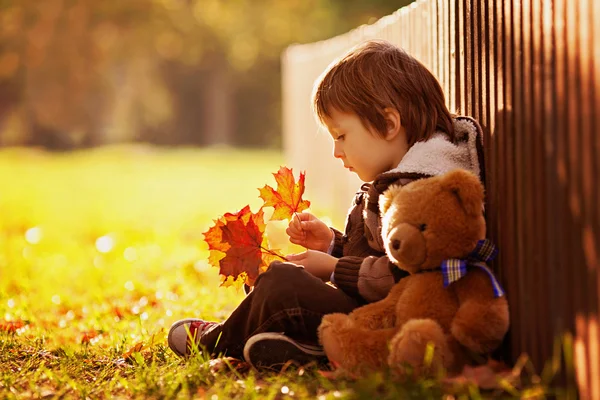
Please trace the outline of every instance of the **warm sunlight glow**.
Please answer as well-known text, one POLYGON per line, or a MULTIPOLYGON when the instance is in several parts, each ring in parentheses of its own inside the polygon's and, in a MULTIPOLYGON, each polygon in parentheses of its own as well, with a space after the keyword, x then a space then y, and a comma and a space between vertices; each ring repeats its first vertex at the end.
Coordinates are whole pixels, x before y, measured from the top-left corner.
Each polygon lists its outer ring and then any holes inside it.
POLYGON ((126 261, 132 262, 136 261, 138 258, 136 249, 132 247, 129 247, 125 249, 124 253, 124 257, 126 261))
POLYGON ((35 227, 28 229, 25 233, 25 238, 28 243, 33 244, 37 244, 41 241, 42 237, 42 231, 40 227, 35 227))
POLYGON ((112 237, 108 236, 102 236, 96 240, 96 247, 99 252, 103 253, 107 253, 111 251, 113 249, 114 245, 114 241, 112 237))

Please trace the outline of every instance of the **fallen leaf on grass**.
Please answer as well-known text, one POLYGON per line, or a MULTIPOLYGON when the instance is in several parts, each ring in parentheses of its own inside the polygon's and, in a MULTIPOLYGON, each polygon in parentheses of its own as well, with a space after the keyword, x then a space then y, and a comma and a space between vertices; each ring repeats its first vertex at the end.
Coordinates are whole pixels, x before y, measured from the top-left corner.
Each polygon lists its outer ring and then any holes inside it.
POLYGON ((474 385, 485 390, 489 390, 498 389, 512 391, 519 383, 520 370, 517 374, 514 369, 509 368, 506 364, 493 360, 489 360, 486 364, 478 366, 465 366, 462 372, 457 375, 448 377, 443 380, 444 383, 462 386, 463 385, 474 385))
POLYGON ((291 219, 295 213, 304 211, 310 206, 310 202, 302 199, 305 188, 305 173, 301 172, 297 184, 293 175, 292 169, 282 166, 277 173, 273 174, 277 183, 277 189, 275 190, 267 184, 260 190, 260 196, 265 202, 264 206, 274 207, 274 211, 270 220, 280 220, 291 219))
POLYGON ((210 359, 209 364, 210 370, 213 375, 216 374, 233 369, 237 372, 242 373, 249 371, 251 369, 251 365, 244 361, 235 358, 229 357, 221 357, 223 358, 210 359))
POLYGON ((116 306, 113 307, 113 312, 116 317, 120 320, 122 320, 123 319, 125 315, 124 311, 120 308, 116 306))
POLYGON ((345 370, 346 369, 341 368, 340 364, 335 361, 329 361, 334 370, 317 370, 318 374, 325 378, 329 380, 347 380, 345 379, 355 380, 359 378, 356 374, 350 372, 345 370))
POLYGON ((82 335, 81 344, 90 344, 93 340, 94 339, 99 338, 103 333, 103 331, 99 330, 90 330, 82 332, 82 335))
POLYGON ((143 342, 138 342, 127 351, 122 354, 123 359, 127 359, 130 358, 133 353, 140 352, 146 347, 143 342))
POLYGON ((23 320, 17 320, 15 321, 6 321, 0 322, 0 331, 3 331, 9 333, 15 333, 20 329, 28 325, 28 322, 23 320))

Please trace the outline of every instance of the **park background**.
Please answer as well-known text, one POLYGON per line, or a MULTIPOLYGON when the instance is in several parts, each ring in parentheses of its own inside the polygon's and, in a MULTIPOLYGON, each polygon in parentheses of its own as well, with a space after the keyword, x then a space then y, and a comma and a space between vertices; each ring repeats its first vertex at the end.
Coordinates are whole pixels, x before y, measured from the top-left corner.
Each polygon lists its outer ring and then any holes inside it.
POLYGON ((224 145, 280 149, 282 145, 281 124, 281 53, 289 44, 313 42, 337 35, 362 24, 371 23, 410 2, 383 0, 369 1, 351 0, 263 1, 177 0, 146 0, 97 2, 86 0, 2 1, 0 10, 0 145, 40 146, 50 150, 66 150, 124 142, 140 142, 167 145, 224 145))

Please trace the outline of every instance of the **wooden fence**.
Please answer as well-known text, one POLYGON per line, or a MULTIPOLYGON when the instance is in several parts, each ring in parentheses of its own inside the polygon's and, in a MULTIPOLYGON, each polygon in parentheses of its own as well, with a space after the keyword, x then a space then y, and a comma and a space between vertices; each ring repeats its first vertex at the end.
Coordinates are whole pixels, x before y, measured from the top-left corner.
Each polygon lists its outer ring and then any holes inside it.
POLYGON ((311 111, 310 100, 313 82, 331 61, 359 42, 373 38, 386 39, 406 49, 429 67, 443 85, 450 110, 478 118, 484 128, 485 138, 489 235, 500 247, 500 256, 495 266, 508 294, 512 326, 508 337, 507 354, 513 361, 522 353, 528 354, 539 371, 554 353, 553 347, 556 337, 572 337, 576 377, 581 398, 600 399, 600 336, 598 318, 600 283, 600 52, 600 0, 420 0, 369 26, 362 26, 348 33, 322 42, 291 46, 283 55, 283 92, 284 144, 288 165, 307 172, 307 196, 322 208, 335 210, 334 221, 342 218, 360 182, 342 169, 340 161, 332 158, 332 145, 326 132, 319 132, 311 111))

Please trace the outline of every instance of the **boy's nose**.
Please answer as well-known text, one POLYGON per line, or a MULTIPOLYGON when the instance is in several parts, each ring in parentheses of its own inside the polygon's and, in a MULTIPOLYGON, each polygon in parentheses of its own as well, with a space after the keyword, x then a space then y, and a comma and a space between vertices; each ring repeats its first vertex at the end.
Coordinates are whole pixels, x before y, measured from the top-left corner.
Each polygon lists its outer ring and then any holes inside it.
POLYGON ((343 158, 343 152, 340 148, 337 143, 335 143, 333 149, 333 156, 336 158, 343 158))

